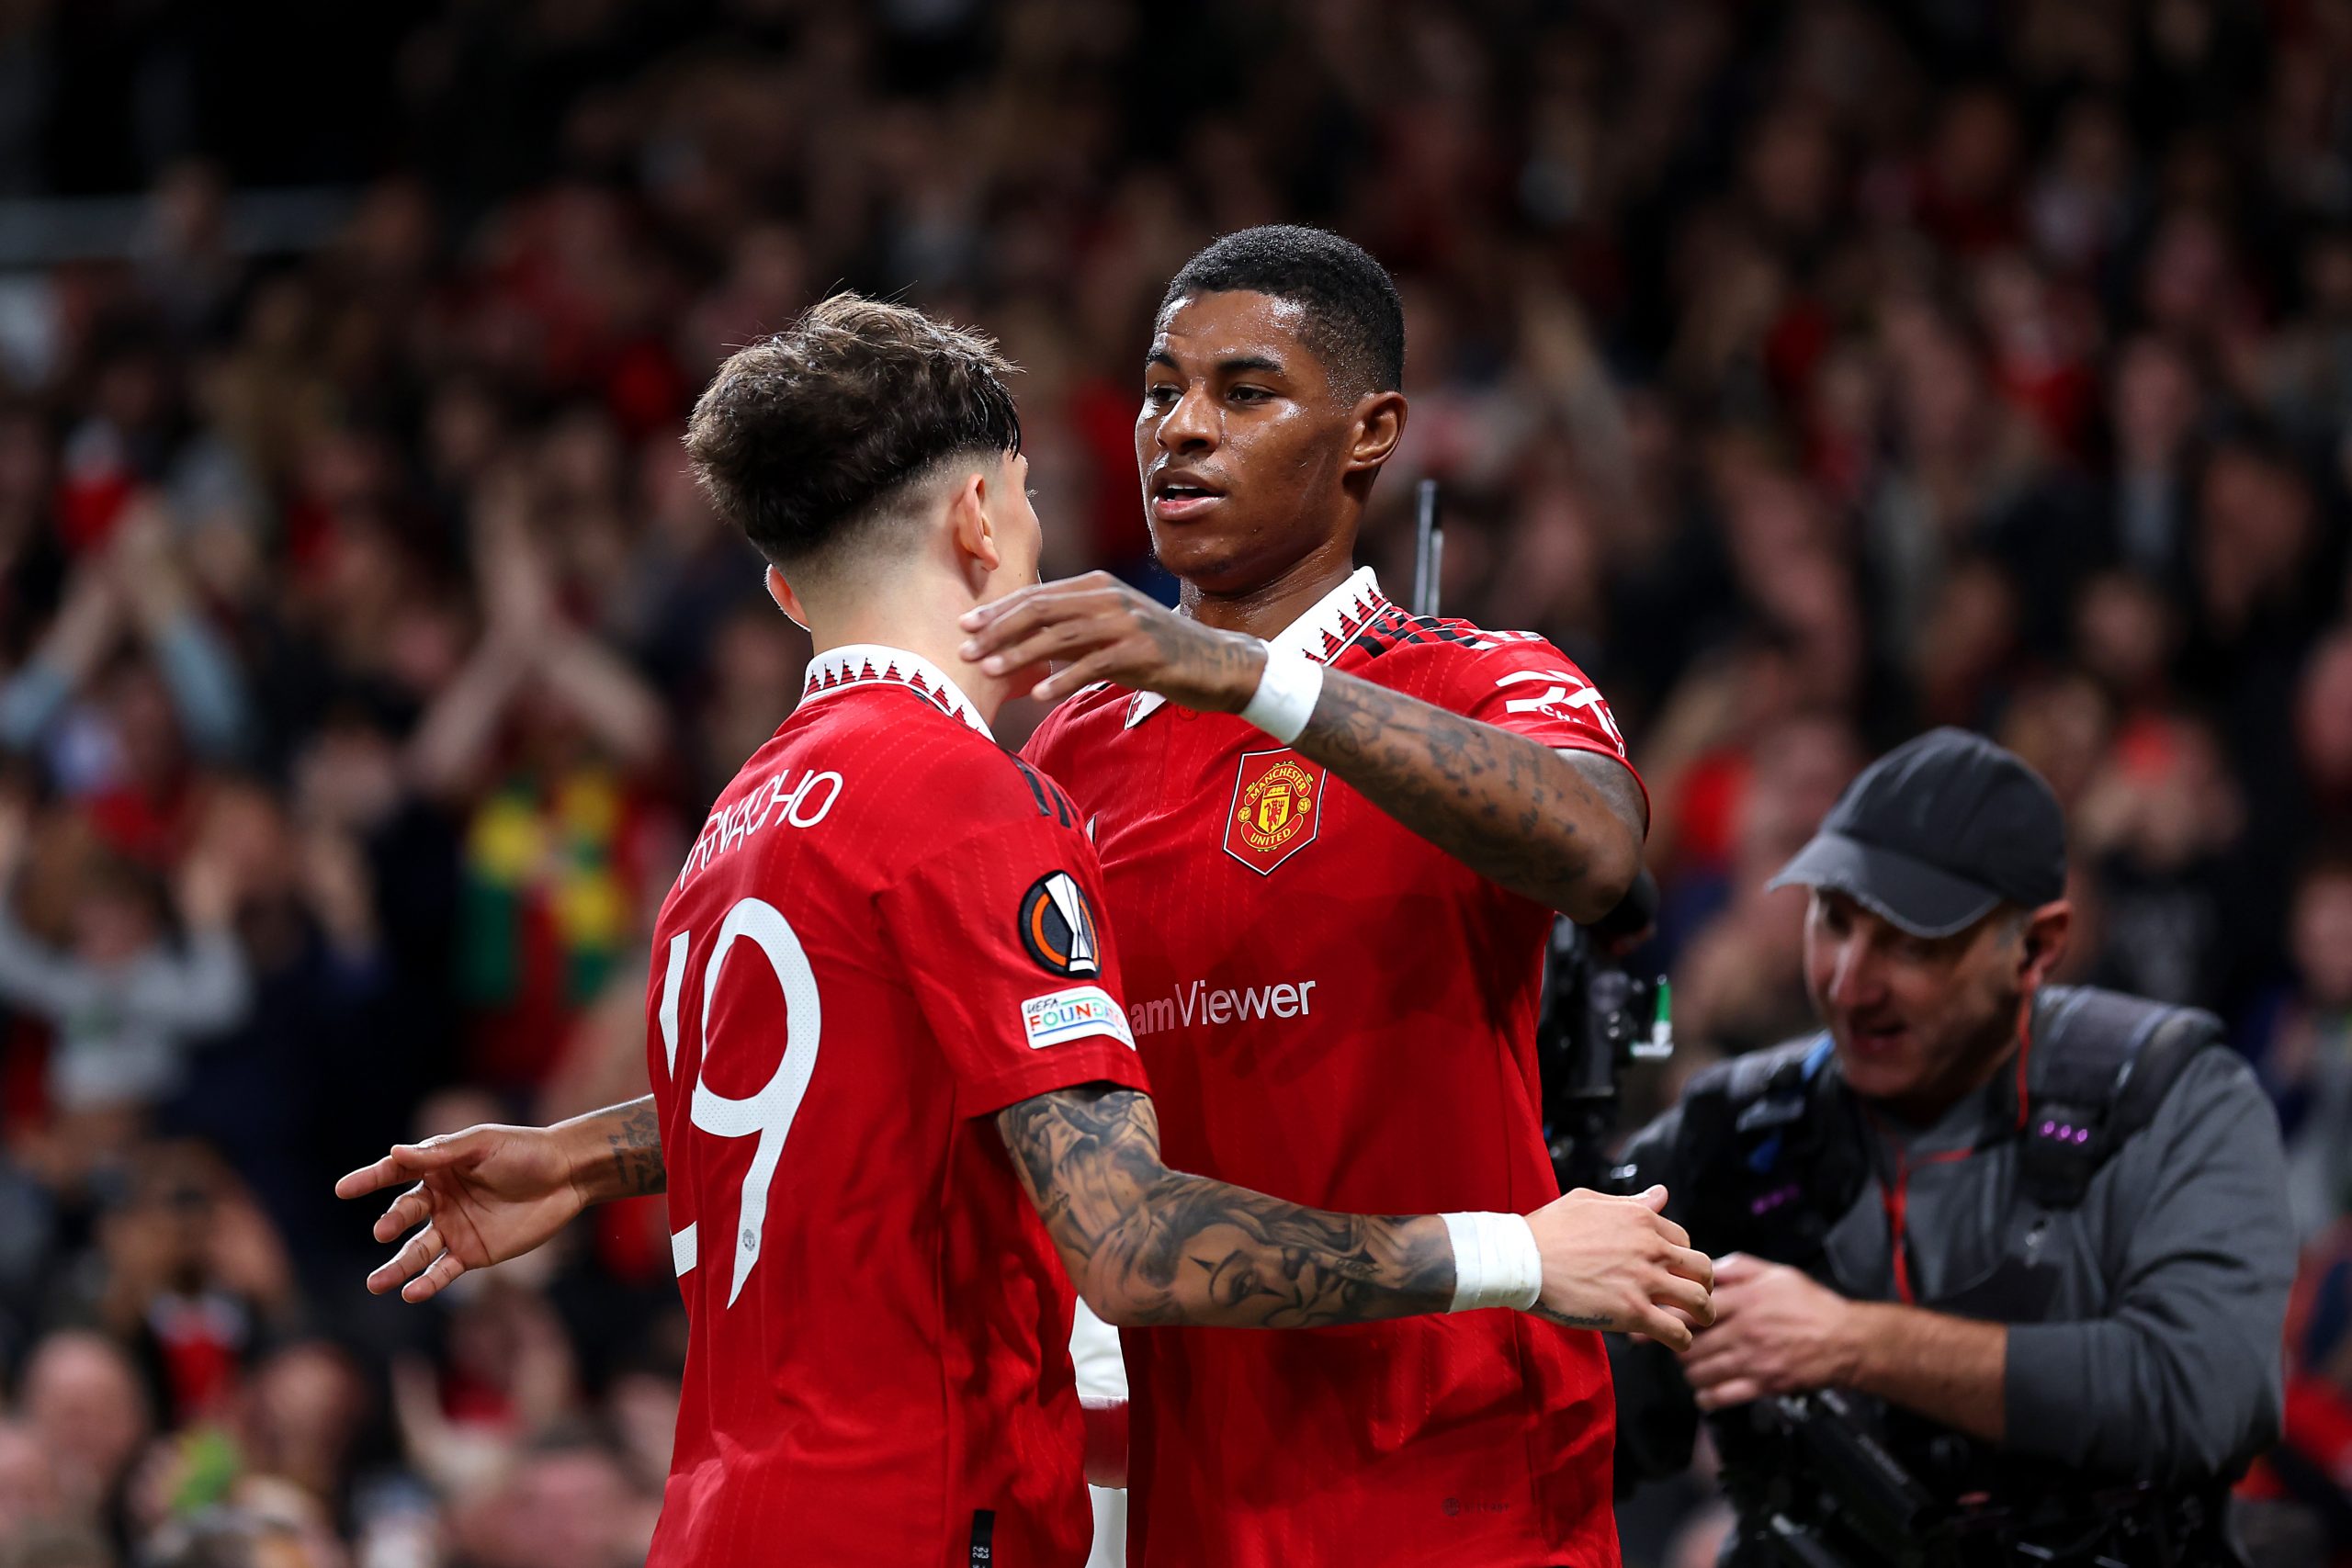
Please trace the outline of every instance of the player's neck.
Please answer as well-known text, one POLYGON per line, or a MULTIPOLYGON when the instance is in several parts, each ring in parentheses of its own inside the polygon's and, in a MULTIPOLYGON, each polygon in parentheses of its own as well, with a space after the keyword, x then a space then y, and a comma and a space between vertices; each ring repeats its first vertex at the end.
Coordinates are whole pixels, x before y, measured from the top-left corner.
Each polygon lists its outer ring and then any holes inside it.
POLYGON ((959 627, 956 618, 967 605, 941 606, 924 603, 866 604, 835 615, 812 614, 808 628, 814 651, 820 655, 833 649, 854 645, 877 645, 921 656, 944 673, 987 723, 993 725, 998 712, 1012 693, 1004 678, 990 676, 961 657, 960 649, 968 635, 959 627))
POLYGON ((1189 581, 1182 582, 1180 602, 1182 612, 1207 626, 1264 638, 1278 635, 1348 579, 1354 570, 1351 536, 1329 540, 1263 583, 1234 592, 1212 592, 1189 581))

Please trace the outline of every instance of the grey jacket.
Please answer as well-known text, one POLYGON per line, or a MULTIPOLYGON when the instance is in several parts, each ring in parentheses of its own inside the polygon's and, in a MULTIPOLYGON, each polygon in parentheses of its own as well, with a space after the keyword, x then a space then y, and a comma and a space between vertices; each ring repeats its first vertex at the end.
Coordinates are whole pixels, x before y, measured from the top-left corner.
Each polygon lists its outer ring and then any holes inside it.
MULTIPOLYGON (((2297 1253, 2277 1119, 2245 1063, 2228 1049, 2204 1049, 2188 1063, 2149 1122, 2097 1171, 2079 1206, 2041 1213, 2037 1255, 2056 1260, 2054 1294, 2033 1320, 2010 1326, 2005 1385, 2007 1452, 2102 1474, 2177 1483, 2231 1475, 2276 1440, 2281 1426, 2281 1336, 2297 1253)), ((1911 1279, 1917 1302, 1968 1316, 1965 1275, 2001 1253, 2020 1205, 2018 1139, 1996 1136, 1968 1158, 1926 1163, 1930 1153, 1974 1147, 1989 1121, 2017 1119, 2014 1075, 2005 1075, 1928 1128, 1909 1129, 1882 1113, 1870 1179, 1831 1228, 1815 1274, 1850 1299, 1897 1300, 1883 1193, 1898 1151, 1905 1156, 1911 1279)), ((1681 1106, 1645 1128, 1627 1151, 1640 1185, 1690 1179, 1673 1167, 1681 1106)))

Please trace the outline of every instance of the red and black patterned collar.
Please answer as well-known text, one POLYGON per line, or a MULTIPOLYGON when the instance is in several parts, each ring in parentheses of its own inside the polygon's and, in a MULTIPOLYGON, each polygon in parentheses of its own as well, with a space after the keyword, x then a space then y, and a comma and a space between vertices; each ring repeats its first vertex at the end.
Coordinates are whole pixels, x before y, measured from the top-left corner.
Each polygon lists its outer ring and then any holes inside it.
POLYGON ((843 691, 879 684, 898 685, 917 692, 933 705, 993 741, 991 729, 959 687, 933 663, 921 655, 884 645, 853 644, 822 650, 808 663, 802 699, 803 704, 843 691))

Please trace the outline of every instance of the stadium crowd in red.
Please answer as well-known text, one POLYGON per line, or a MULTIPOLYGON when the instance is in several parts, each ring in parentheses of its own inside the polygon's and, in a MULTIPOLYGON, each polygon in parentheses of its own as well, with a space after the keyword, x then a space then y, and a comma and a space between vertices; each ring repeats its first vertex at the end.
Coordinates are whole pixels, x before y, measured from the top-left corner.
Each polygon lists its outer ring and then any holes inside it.
MULTIPOLYGON (((2290 1451, 2256 1485, 2344 1502, 2352 1460, 2352 8, 2326 2, 1881 8, 1851 3, 1203 6, 1171 39, 1140 10, 1066 1, 432 6, 368 39, 290 23, 296 44, 367 50, 347 101, 308 85, 277 107, 292 151, 254 131, 287 60, 232 29, 36 5, 0 17, 0 73, 49 87, 0 126, 0 184, 21 192, 149 189, 128 251, 0 276, 0 1541, 8 1568, 254 1561, 315 1568, 635 1562, 650 1530, 683 1348, 658 1201, 605 1210, 566 1247, 469 1280, 429 1311, 366 1296, 368 1214, 336 1212, 333 1178, 397 1135, 557 1116, 640 1093, 646 924, 713 792, 789 709, 808 649, 684 475, 682 414, 719 358, 842 282, 993 331, 1014 356, 1051 576, 1101 564, 1152 586, 1129 440, 1148 314, 1170 274, 1212 233, 1263 220, 1319 220, 1372 247, 1406 291, 1411 424, 1382 491, 1374 565, 1404 592, 1412 479, 1445 481, 1448 609, 1552 637, 1607 689, 1648 785, 1684 1067, 1804 1031, 1800 893, 1761 890, 1868 755, 1932 723, 1984 728, 2052 780, 2077 832, 2078 977, 2222 1010, 2277 1094, 2312 1261, 2290 1337, 2290 1451), (350 212, 316 248, 246 250, 232 186, 294 175, 349 184, 350 212)), ((1629 1526, 1629 1561, 1676 1548, 1629 1526)))

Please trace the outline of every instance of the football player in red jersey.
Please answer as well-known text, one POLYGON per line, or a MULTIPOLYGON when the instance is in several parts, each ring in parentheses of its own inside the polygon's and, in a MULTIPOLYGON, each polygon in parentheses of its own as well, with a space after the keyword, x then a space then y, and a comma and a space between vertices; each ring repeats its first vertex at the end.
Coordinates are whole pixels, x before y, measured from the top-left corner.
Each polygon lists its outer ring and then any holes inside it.
MULTIPOLYGON (((1137 1035, 1171 1161, 1305 1202, 1374 1212, 1467 1207, 1529 1213, 1555 1197, 1532 1047, 1543 953, 1555 910, 1589 920, 1614 907, 1637 872, 1647 806, 1605 701, 1572 662, 1542 638, 1407 615, 1352 560, 1366 500, 1404 425, 1402 314, 1387 273, 1360 247, 1323 231, 1274 226, 1226 236, 1191 261, 1167 288, 1145 366, 1136 449, 1156 554, 1182 584, 1179 613, 1102 575, 1025 588, 967 615, 966 668, 994 676, 1048 659, 1067 661, 1035 694, 1062 698, 1024 753, 1069 789, 1095 840, 1137 1035)), ((1130 1568, 1410 1562, 1427 1568, 1595 1568, 1618 1562, 1611 1502, 1612 1398, 1600 1337, 1492 1313, 1268 1337, 1212 1336, 1169 1325, 1123 1333, 1132 1398, 1130 1568)))
POLYGON ((1041 538, 1023 491, 1017 417, 990 345, 901 307, 840 296, 727 363, 697 407, 687 442, 698 477, 770 560, 769 589, 817 647, 797 708, 719 796, 658 918, 647 1013, 650 1099, 554 1129, 484 1128, 400 1150, 338 1184, 345 1197, 415 1179, 379 1224, 379 1237, 422 1226, 369 1283, 424 1301, 469 1269, 535 1246, 591 1198, 621 1190, 666 1190, 691 1337, 674 1456, 650 1562, 659 1564, 1076 1565, 1088 1549, 1080 1417, 1068 1354, 1072 1282, 1109 1322, 1298 1328, 1505 1305, 1688 1341, 1690 1324, 1709 1322, 1707 1263, 1649 1203, 1581 1193, 1536 1213, 1446 1213, 1379 1218, 1312 1210, 1167 1168, 1135 1045, 1096 861, 1079 816, 1057 784, 993 744, 988 721, 1040 668, 949 677, 961 611, 1035 579, 1041 538))

